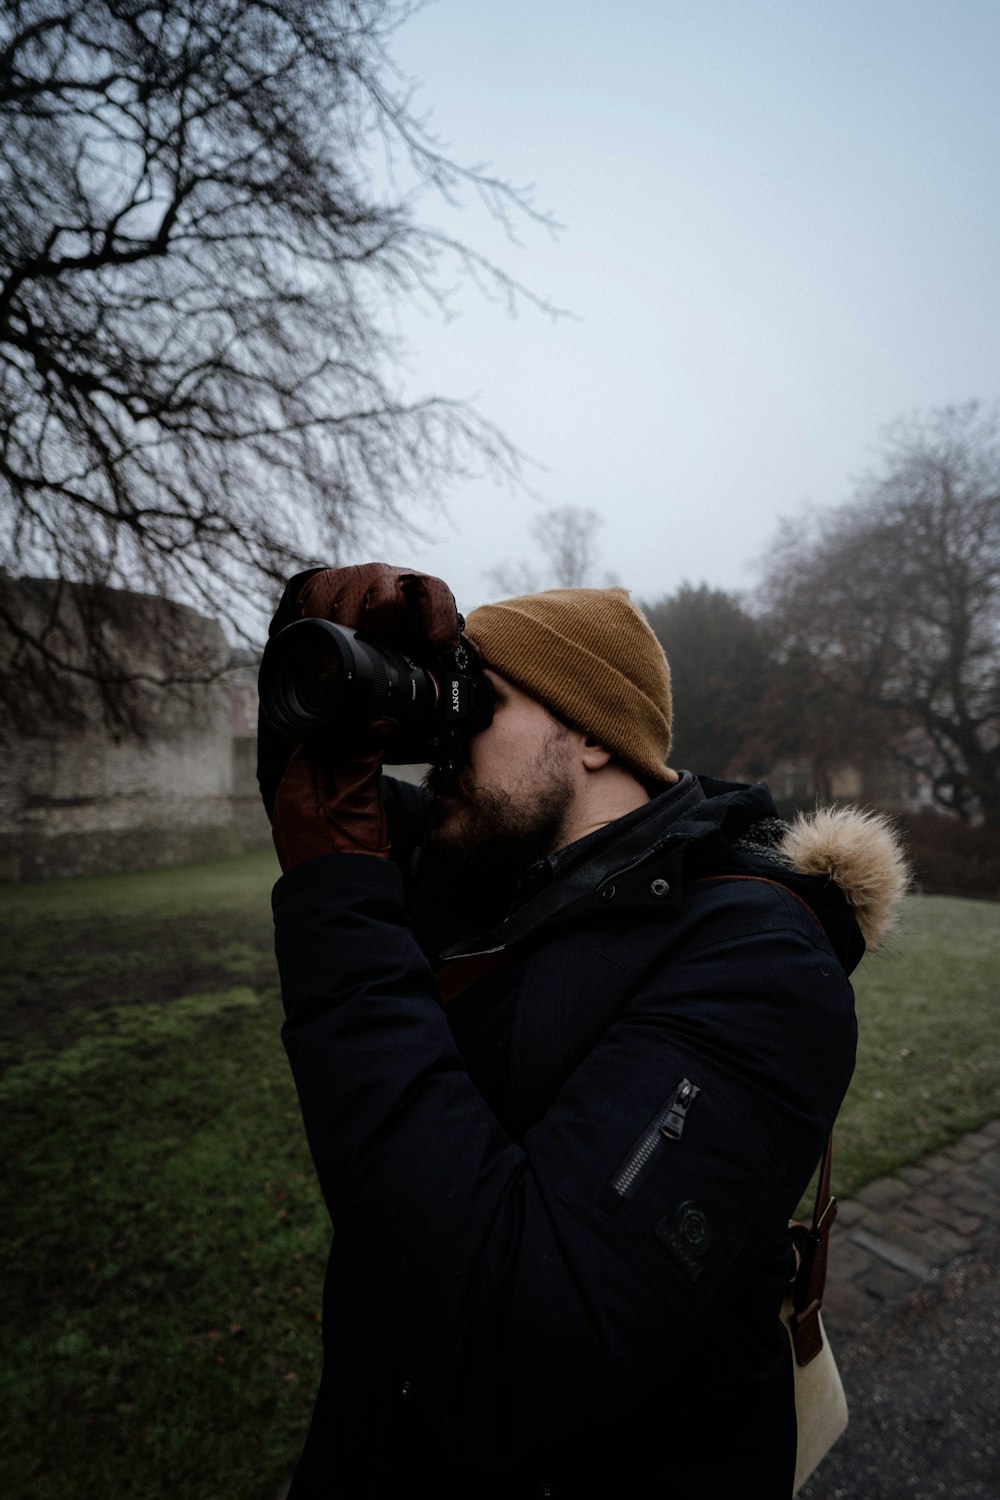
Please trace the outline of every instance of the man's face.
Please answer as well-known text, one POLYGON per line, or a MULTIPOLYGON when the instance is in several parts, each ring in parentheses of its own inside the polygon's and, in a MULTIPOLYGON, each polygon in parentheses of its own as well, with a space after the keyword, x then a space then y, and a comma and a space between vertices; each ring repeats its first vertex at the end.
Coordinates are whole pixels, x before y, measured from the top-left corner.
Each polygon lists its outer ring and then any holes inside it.
POLYGON ((439 799, 432 844, 437 849, 462 859, 496 845, 524 866, 560 846, 560 836, 575 794, 572 734, 538 702, 493 671, 485 671, 495 696, 492 724, 469 739, 464 765, 455 783, 439 772, 432 772, 428 783, 439 799))

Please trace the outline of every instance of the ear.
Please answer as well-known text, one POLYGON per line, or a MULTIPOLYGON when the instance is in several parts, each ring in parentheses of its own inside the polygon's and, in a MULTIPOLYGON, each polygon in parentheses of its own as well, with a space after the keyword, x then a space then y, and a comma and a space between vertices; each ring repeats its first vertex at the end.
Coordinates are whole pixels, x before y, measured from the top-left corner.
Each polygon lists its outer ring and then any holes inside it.
POLYGON ((589 771, 597 771, 604 768, 613 758, 613 753, 592 736, 588 736, 584 741, 582 749, 582 762, 585 769, 589 771))

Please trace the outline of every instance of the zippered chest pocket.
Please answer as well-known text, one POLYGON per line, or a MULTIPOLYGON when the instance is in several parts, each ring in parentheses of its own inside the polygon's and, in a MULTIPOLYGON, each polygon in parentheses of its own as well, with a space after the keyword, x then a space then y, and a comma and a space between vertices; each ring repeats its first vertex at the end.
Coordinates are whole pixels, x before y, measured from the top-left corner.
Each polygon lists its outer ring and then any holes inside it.
POLYGON ((701 1089, 685 1076, 677 1084, 665 1105, 646 1129, 632 1145, 613 1175, 608 1186, 611 1202, 604 1205, 613 1207, 615 1200, 628 1200, 638 1189, 644 1176, 653 1166, 660 1152, 681 1139, 690 1109, 701 1089))
MULTIPOLYGON (((573 1209, 668 1302, 680 1325, 690 1326, 727 1286, 751 1231, 760 1235, 761 1211, 772 1202, 785 1165, 765 1121, 736 1097, 734 1088, 711 1072, 682 1073, 640 1133, 635 1136, 589 1207, 578 1198, 573 1209)), ((788 1213, 778 1213, 775 1222, 782 1229, 788 1213)))

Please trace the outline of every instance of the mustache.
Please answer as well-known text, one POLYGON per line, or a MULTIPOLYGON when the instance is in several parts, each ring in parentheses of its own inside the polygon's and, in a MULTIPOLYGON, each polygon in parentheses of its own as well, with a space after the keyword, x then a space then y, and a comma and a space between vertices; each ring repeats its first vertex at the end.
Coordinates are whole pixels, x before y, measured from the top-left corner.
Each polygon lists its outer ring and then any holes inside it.
POLYGON ((422 779, 422 785, 432 796, 439 797, 447 795, 455 796, 463 800, 470 801, 474 798, 475 787, 471 772, 467 769, 457 770, 448 766, 431 766, 422 779))

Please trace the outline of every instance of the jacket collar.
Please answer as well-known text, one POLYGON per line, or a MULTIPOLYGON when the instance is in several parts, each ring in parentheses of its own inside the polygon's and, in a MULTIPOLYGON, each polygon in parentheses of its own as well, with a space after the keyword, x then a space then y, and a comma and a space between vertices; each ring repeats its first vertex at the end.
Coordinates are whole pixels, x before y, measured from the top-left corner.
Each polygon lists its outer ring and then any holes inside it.
MULTIPOLYGON (((441 956, 443 962, 468 955, 498 952, 528 936, 533 930, 606 882, 612 875, 639 864, 670 843, 704 835, 716 830, 718 813, 705 819, 706 790, 701 779, 684 771, 676 785, 658 797, 582 839, 538 861, 521 877, 512 911, 504 921, 490 931, 446 949, 441 956)), ((745 792, 747 788, 731 784, 713 783, 729 792, 745 792)), ((758 811, 750 821, 763 814, 758 811)))
POLYGON ((461 941, 439 953, 442 962, 472 955, 498 954, 525 939, 579 901, 607 891, 616 881, 658 854, 657 875, 669 875, 669 905, 678 905, 687 873, 752 876, 780 882, 810 905, 848 974, 864 953, 866 941, 877 943, 890 930, 909 879, 908 864, 887 818, 848 807, 832 808, 798 820, 776 841, 777 811, 766 784, 729 783, 684 772, 678 785, 649 803, 533 866, 522 879, 507 918, 475 939, 461 941), (762 840, 752 833, 772 824, 762 840))

